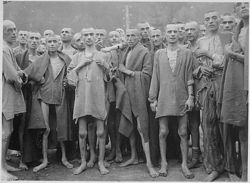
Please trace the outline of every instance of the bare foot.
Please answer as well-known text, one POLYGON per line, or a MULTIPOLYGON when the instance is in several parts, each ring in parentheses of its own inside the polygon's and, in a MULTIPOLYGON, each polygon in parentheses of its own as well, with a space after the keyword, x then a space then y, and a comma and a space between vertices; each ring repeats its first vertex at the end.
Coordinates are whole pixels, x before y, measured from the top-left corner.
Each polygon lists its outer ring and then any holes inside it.
POLYGON ((66 160, 62 160, 62 163, 66 168, 71 169, 73 168, 73 165, 66 160))
POLYGON ((152 166, 149 166, 147 165, 148 170, 151 177, 154 178, 158 177, 159 175, 160 174, 156 171, 155 170, 152 166))
POLYGON ((112 150, 106 159, 108 161, 110 161, 114 159, 115 157, 115 150, 112 150))
POLYGON ((79 174, 85 170, 86 170, 87 166, 85 161, 84 163, 80 163, 82 164, 72 172, 74 173, 72 174, 77 175, 79 174))
POLYGON ((109 162, 105 161, 103 163, 106 168, 109 168, 111 164, 109 162))
POLYGON ((20 171, 22 170, 20 168, 16 168, 12 166, 10 166, 10 165, 6 163, 5 166, 7 171, 13 172, 20 171))
POLYGON ((123 161, 122 154, 116 154, 115 162, 117 163, 121 163, 123 161))
POLYGON ((28 169, 27 165, 23 162, 20 162, 19 164, 19 168, 22 170, 28 170, 28 169))
POLYGON ((99 170, 101 174, 101 175, 105 175, 109 173, 109 170, 107 169, 106 168, 104 164, 104 163, 99 161, 98 164, 99 170))
POLYGON ((33 168, 33 172, 37 172, 47 167, 48 163, 49 162, 45 161, 43 163, 33 168))
POLYGON ((18 177, 15 176, 7 172, 6 170, 2 170, 1 173, 1 181, 11 181, 18 180, 18 177))
POLYGON ((121 167, 125 167, 131 165, 135 165, 139 163, 138 159, 136 158, 132 158, 124 162, 119 165, 121 167))
POLYGON ((168 167, 167 169, 168 165, 167 163, 161 163, 161 169, 159 171, 159 176, 161 176, 166 177, 168 173, 168 167))
POLYGON ((181 170, 183 175, 186 179, 193 179, 194 178, 194 174, 191 172, 190 171, 186 166, 181 166, 181 170))
POLYGON ((213 171, 203 180, 206 182, 210 182, 214 180, 219 177, 219 173, 217 171, 213 171))
POLYGON ((94 167, 96 160, 97 159, 95 155, 94 157, 91 157, 87 164, 87 167, 92 168, 94 167))

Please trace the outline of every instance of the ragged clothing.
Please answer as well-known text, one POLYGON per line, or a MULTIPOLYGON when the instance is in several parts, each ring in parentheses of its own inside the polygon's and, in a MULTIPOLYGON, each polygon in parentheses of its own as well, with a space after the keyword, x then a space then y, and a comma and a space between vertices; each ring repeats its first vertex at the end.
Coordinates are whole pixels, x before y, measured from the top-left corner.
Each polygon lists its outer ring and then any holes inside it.
MULTIPOLYGON (((150 54, 148 50, 142 45, 139 43, 132 49, 130 59, 126 65, 126 62, 127 55, 131 48, 126 49, 121 62, 120 67, 127 65, 127 69, 135 72, 135 76, 131 77, 124 74, 124 84, 129 96, 129 101, 131 105, 133 115, 137 118, 139 117, 140 120, 143 137, 146 143, 148 140, 148 128, 149 122, 147 104, 148 93, 149 89, 151 76, 152 72, 152 63, 150 54)), ((132 131, 133 127, 128 122, 127 126, 131 129, 123 133, 125 136, 129 136, 132 131)), ((121 121, 121 125, 123 125, 121 121)))
POLYGON ((156 118, 167 116, 183 116, 185 113, 185 103, 188 98, 188 86, 194 83, 192 75, 192 65, 193 59, 192 52, 189 50, 181 48, 178 48, 175 67, 174 66, 172 71, 168 56, 167 49, 163 49, 159 50, 155 53, 153 74, 149 94, 149 101, 153 102, 157 99, 157 107, 156 118))
POLYGON ((107 116, 106 97, 106 93, 104 80, 105 76, 105 67, 109 67, 106 62, 104 53, 97 51, 93 54, 92 60, 93 59, 92 63, 85 66, 80 69, 77 75, 73 69, 81 62, 85 62, 87 59, 84 52, 80 52, 74 55, 73 59, 69 66, 68 70, 69 76, 75 73, 76 82, 75 97, 75 102, 74 106, 73 119, 77 119, 88 115, 101 120, 105 120, 107 116), (96 63, 98 59, 102 61, 106 66, 101 66, 96 63))
POLYGON ((14 54, 12 50, 7 44, 4 40, 3 43, 3 57, 2 62, 3 66, 2 71, 2 112, 7 121, 13 119, 16 114, 22 113, 26 112, 26 108, 24 99, 21 87, 16 87, 15 83, 17 83, 19 78, 20 77, 16 74, 20 69, 16 62, 16 60, 14 54))

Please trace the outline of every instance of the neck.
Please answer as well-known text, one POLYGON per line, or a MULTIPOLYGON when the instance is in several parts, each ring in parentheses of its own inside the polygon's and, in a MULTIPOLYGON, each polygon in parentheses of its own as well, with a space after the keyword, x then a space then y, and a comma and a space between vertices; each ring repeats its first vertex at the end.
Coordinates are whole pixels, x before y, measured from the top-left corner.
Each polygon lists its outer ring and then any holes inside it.
POLYGON ((21 44, 20 42, 19 46, 23 49, 27 48, 26 47, 26 44, 21 44))
POLYGON ((70 43, 72 42, 64 42, 62 43, 63 49, 70 49, 71 48, 71 44, 70 43))
POLYGON ((86 52, 92 52, 96 51, 96 49, 95 45, 91 45, 93 46, 86 46, 85 51, 86 52))
POLYGON ((244 26, 244 27, 248 27, 249 25, 249 18, 245 18, 243 19, 242 19, 244 26))
POLYGON ((8 46, 12 48, 13 47, 13 43, 12 43, 5 41, 5 42, 8 46))
POLYGON ((176 50, 178 47, 178 43, 177 42, 175 43, 169 43, 167 48, 172 51, 176 50))
POLYGON ((195 40, 190 41, 191 46, 194 47, 196 46, 197 40, 198 39, 193 39, 195 40))
POLYGON ((36 49, 29 49, 28 51, 29 55, 35 56, 36 55, 37 55, 36 49))
POLYGON ((209 31, 208 30, 207 35, 211 36, 215 36, 218 32, 218 29, 214 31, 209 31))
POLYGON ((179 44, 184 45, 184 38, 178 40, 179 44))
POLYGON ((57 51, 52 51, 54 52, 49 52, 50 57, 54 58, 57 57, 57 51))

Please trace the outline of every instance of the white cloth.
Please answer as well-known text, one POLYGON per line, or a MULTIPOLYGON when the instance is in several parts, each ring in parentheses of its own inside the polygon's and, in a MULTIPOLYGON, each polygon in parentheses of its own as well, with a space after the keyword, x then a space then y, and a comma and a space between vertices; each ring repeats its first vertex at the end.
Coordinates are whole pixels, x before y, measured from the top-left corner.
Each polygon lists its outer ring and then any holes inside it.
POLYGON ((177 50, 172 51, 169 49, 167 49, 167 54, 169 62, 172 72, 174 72, 176 64, 177 54, 177 50))

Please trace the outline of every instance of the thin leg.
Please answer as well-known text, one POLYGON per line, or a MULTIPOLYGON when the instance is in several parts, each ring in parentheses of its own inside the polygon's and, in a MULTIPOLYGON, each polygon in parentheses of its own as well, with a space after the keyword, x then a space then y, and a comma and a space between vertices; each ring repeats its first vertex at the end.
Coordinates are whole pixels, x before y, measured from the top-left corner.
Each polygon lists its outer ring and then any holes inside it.
POLYGON ((162 176, 166 177, 167 175, 167 168, 168 166, 166 156, 166 150, 167 146, 166 139, 169 133, 168 124, 168 118, 166 117, 161 117, 159 120, 159 139, 160 147, 161 163, 161 169, 159 171, 159 175, 162 176))
POLYGON ((78 174, 79 174, 84 171, 87 167, 86 158, 86 146, 87 130, 87 121, 85 117, 83 117, 78 119, 79 129, 79 145, 81 157, 81 165, 77 168, 74 170, 73 174, 77 175, 78 174))
POLYGON ((105 132, 104 121, 96 119, 97 128, 97 132, 96 132, 99 144, 99 154, 98 163, 99 169, 101 174, 104 175, 109 173, 109 170, 107 170, 104 164, 105 147, 105 132))
POLYGON ((41 106, 44 120, 45 124, 45 128, 46 128, 44 133, 43 136, 42 146, 43 160, 42 164, 38 165, 39 166, 34 167, 33 172, 37 172, 47 167, 48 163, 48 137, 50 132, 49 121, 49 105, 44 103, 45 102, 41 102, 41 106))
POLYGON ((183 174, 185 178, 190 179, 194 178, 194 174, 191 173, 187 165, 188 147, 187 129, 187 127, 188 117, 186 113, 184 116, 180 117, 178 117, 178 133, 180 137, 181 141, 180 145, 181 149, 182 157, 182 162, 181 169, 183 174))

